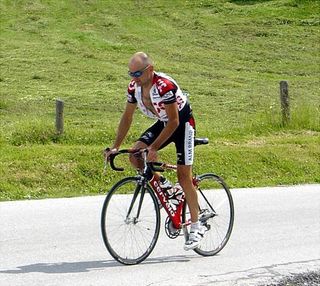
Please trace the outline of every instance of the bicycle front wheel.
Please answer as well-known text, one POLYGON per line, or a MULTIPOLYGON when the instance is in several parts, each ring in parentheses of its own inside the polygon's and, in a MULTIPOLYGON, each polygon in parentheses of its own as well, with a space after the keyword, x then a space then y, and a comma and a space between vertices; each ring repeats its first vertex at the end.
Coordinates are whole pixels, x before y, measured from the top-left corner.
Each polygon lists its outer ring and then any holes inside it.
MULTIPOLYGON (((199 206, 199 222, 207 228, 207 229, 199 247, 193 250, 197 253, 204 256, 211 256, 215 255, 223 249, 227 243, 231 235, 234 219, 234 205, 230 190, 221 178, 211 173, 209 173, 198 176, 198 185, 197 189, 199 206)), ((186 220, 190 216, 185 209, 184 220, 186 220)))
POLYGON ((130 265, 139 263, 146 259, 150 254, 155 246, 159 235, 160 225, 160 213, 157 200, 153 191, 149 185, 143 186, 140 182, 140 177, 128 177, 115 184, 109 192, 104 202, 101 218, 101 227, 103 239, 106 247, 111 255, 118 261, 123 264, 130 265))

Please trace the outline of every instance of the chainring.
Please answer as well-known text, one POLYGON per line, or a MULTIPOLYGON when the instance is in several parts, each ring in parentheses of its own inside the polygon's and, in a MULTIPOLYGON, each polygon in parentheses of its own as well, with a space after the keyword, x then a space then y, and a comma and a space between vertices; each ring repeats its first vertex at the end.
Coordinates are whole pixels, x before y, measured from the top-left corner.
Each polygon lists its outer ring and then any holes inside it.
POLYGON ((169 216, 168 216, 165 221, 165 231, 166 233, 169 238, 174 239, 178 237, 180 235, 181 229, 176 229, 173 225, 172 221, 169 216))

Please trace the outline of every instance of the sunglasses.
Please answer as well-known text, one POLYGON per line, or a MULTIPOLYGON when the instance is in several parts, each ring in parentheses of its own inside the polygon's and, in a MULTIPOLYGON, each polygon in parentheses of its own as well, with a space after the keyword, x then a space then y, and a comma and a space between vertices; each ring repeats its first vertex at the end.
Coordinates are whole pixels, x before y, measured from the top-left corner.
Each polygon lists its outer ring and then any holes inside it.
POLYGON ((136 78, 141 77, 144 71, 148 69, 150 66, 151 65, 147 65, 144 69, 140 70, 134 72, 128 71, 129 76, 136 78))

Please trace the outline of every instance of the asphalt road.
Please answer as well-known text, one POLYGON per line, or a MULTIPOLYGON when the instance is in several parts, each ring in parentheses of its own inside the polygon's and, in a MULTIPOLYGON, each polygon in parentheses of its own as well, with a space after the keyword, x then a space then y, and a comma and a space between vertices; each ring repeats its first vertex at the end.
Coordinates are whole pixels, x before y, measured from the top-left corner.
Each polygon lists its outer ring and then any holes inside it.
POLYGON ((198 286, 213 285, 217 286, 228 285, 259 285, 277 280, 287 275, 309 271, 320 271, 320 185, 304 185, 304 186, 232 190, 236 213, 234 229, 228 245, 217 256, 204 258, 193 252, 184 252, 183 247, 183 237, 172 240, 167 237, 162 226, 161 233, 157 244, 151 256, 141 264, 133 266, 124 266, 113 260, 104 247, 100 232, 100 214, 104 198, 103 196, 31 201, 0 202, 0 285, 33 285, 95 285, 113 286, 124 285, 167 285, 193 285, 198 286))

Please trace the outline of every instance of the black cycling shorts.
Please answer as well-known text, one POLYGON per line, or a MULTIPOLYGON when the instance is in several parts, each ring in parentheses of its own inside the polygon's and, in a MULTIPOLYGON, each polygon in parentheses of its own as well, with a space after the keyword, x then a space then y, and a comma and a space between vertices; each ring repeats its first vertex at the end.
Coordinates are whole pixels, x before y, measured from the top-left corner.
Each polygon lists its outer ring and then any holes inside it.
MULTIPOLYGON (((194 157, 194 148, 195 126, 195 122, 192 115, 186 120, 180 121, 180 124, 171 136, 159 149, 162 149, 170 143, 174 142, 176 147, 177 159, 177 164, 182 165, 192 165, 194 157)), ((164 128, 166 123, 159 120, 149 128, 142 134, 138 140, 148 145, 148 146, 152 144, 156 139, 164 128)))

